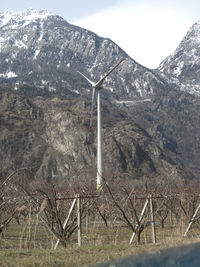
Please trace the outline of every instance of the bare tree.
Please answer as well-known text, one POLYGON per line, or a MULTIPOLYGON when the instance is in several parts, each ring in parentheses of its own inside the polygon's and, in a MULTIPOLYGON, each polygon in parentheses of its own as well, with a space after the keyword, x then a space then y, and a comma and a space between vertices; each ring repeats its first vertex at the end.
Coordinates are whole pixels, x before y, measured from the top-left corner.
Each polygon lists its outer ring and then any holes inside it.
POLYGON ((21 174, 23 176, 24 172, 27 173, 27 169, 25 168, 15 170, 6 177, 5 178, 0 180, 0 232, 2 236, 4 230, 14 218, 24 210, 25 210, 26 206, 25 200, 23 197, 19 198, 19 194, 18 189, 15 184, 16 184, 17 175, 21 174))

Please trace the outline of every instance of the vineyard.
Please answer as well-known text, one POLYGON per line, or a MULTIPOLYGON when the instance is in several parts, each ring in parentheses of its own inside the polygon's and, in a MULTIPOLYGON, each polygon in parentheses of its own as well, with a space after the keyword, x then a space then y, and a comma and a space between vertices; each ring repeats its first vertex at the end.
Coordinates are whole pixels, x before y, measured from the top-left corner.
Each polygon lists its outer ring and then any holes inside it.
POLYGON ((1 237, 0 248, 1 252, 15 251, 26 252, 39 249, 58 252, 64 249, 68 251, 74 251, 78 248, 95 248, 104 247, 121 248, 123 251, 123 246, 135 248, 147 246, 151 244, 169 244, 181 239, 183 244, 198 239, 200 235, 200 213, 198 209, 200 202, 200 185, 196 182, 187 183, 183 182, 176 183, 172 181, 161 181, 157 182, 152 179, 148 181, 133 181, 129 180, 125 181, 109 182, 109 179, 104 179, 104 183, 103 190, 97 192, 93 182, 87 183, 83 181, 77 182, 70 181, 57 185, 47 181, 34 181, 30 182, 27 177, 26 170, 22 169, 11 174, 5 179, 1 181, 0 212, 0 225, 1 237))

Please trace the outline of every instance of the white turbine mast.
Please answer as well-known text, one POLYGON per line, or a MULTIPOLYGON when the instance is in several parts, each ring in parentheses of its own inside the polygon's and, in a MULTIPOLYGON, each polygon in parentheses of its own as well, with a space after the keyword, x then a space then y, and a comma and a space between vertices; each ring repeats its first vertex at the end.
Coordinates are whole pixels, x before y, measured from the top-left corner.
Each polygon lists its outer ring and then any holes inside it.
POLYGON ((91 132, 92 128, 92 117, 93 113, 94 101, 95 92, 97 89, 97 191, 99 191, 102 189, 103 179, 103 162, 102 143, 102 138, 101 119, 101 113, 100 94, 100 90, 103 89, 102 85, 105 79, 117 68, 120 63, 124 61, 123 57, 112 69, 108 72, 97 82, 92 81, 85 76, 85 75, 78 71, 78 73, 82 75, 91 85, 93 89, 92 96, 91 115, 90 120, 90 124, 89 129, 91 132))

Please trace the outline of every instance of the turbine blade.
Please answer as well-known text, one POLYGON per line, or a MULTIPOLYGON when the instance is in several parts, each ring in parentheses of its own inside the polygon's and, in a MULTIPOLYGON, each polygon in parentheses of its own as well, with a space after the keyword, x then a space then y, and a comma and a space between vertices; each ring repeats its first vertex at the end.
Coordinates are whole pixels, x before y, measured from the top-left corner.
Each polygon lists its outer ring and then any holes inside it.
POLYGON ((122 62, 126 59, 123 58, 121 59, 120 60, 108 73, 106 73, 95 85, 95 87, 101 86, 101 85, 103 82, 111 73, 112 72, 116 69, 114 68, 117 68, 120 63, 121 65, 121 61, 122 62))
POLYGON ((93 87, 95 83, 88 78, 83 74, 81 72, 77 71, 80 75, 82 75, 93 87))
POLYGON ((93 115, 94 101, 95 92, 95 88, 93 86, 92 99, 91 109, 90 120, 89 131, 92 132, 92 127, 93 115))

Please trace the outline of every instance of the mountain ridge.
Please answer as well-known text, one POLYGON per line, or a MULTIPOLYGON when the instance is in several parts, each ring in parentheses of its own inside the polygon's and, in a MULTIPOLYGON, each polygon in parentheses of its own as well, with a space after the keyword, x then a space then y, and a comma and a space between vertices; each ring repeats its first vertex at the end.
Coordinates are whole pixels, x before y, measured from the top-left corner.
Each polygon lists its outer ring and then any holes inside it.
POLYGON ((68 89, 83 96, 87 92, 88 84, 76 73, 77 69, 93 79, 99 79, 100 75, 108 71, 110 66, 114 65, 121 57, 128 59, 105 82, 105 89, 115 98, 120 98, 141 97, 152 93, 154 88, 166 87, 170 87, 173 82, 167 77, 156 70, 152 70, 146 68, 129 57, 123 50, 110 40, 100 37, 92 32, 70 24, 60 17, 45 13, 45 18, 32 21, 28 20, 29 24, 21 18, 23 24, 20 22, 12 21, 11 26, 7 24, 6 32, 0 26, 1 39, 0 46, 0 58, 1 62, 6 62, 6 64, 0 65, 0 77, 2 82, 6 80, 17 84, 26 83, 40 87, 48 87, 52 91, 56 91, 57 95, 68 89), (20 31, 14 30, 20 26, 20 31), (81 91, 80 87, 84 87, 81 91))
POLYGON ((199 77, 200 71, 200 59, 199 55, 200 49, 200 21, 198 21, 192 25, 183 39, 179 45, 174 52, 165 59, 160 65, 158 69, 167 75, 170 75, 174 77, 180 85, 180 89, 185 91, 200 96, 200 81, 199 77))
MULTIPOLYGON (((4 166, 16 168, 22 165, 11 154, 6 152, 6 146, 12 151, 19 151, 19 158, 23 167, 26 162, 30 167, 32 161, 37 162, 35 169, 32 173, 40 177, 46 177, 50 179, 72 175, 82 170, 86 176, 90 165, 90 177, 95 175, 95 171, 91 164, 95 157, 95 134, 87 138, 87 132, 90 104, 87 99, 91 97, 91 90, 86 81, 78 74, 77 69, 93 80, 97 80, 117 62, 122 57, 127 59, 106 79, 102 92, 103 106, 102 110, 105 135, 108 132, 105 141, 109 150, 105 151, 105 156, 110 167, 111 173, 116 177, 117 173, 123 177, 128 171, 134 179, 151 176, 170 177, 178 180, 185 176, 184 171, 190 177, 198 177, 199 156, 198 128, 195 124, 199 112, 198 95, 183 89, 184 83, 188 81, 170 74, 170 62, 166 59, 159 68, 152 70, 144 67, 129 57, 123 50, 110 40, 102 38, 92 32, 69 23, 60 17, 53 15, 45 11, 36 16, 37 11, 28 10, 30 14, 34 13, 33 19, 25 19, 18 14, 20 20, 9 20, 11 13, 7 14, 7 25, 5 14, 0 14, 0 34, 0 93, 5 94, 1 99, 9 104, 5 115, 5 110, 1 109, 2 129, 8 135, 2 135, 1 143, 4 148, 1 158, 6 160, 4 166), (20 106, 29 100, 42 117, 33 120, 29 117, 22 118, 20 106), (21 98, 15 100, 20 103, 16 109, 13 98, 13 94, 22 95, 26 101, 21 98), (142 143, 136 137, 139 130, 141 139, 146 141, 142 143), (71 146, 71 150, 66 153, 67 146, 71 146), (22 131, 16 126, 21 123, 22 131), (85 148, 84 144, 89 147, 86 154, 85 148), (66 103, 68 107, 64 108, 62 103, 66 103), (27 147, 32 148, 29 155, 27 147), (80 155, 76 152, 79 145, 80 155), (80 103, 80 107, 76 106, 75 102, 80 103), (6 118, 12 122, 7 124, 6 118), (162 165, 163 157, 166 164, 162 165), (31 128, 36 127, 36 133, 31 128), (23 130, 28 134, 23 136, 23 130), (28 155, 26 161, 23 155, 28 155), (113 153, 113 160, 109 151, 113 153), (72 126, 77 130, 71 130, 72 126), (86 169, 82 169, 85 163, 86 169), (156 150, 157 156, 153 155, 156 150), (15 113, 21 115, 16 117, 15 113), (82 114, 77 110, 82 110, 82 114), (189 154, 185 158, 185 153, 189 154)), ((33 107, 28 110, 30 114, 34 111, 33 107)), ((198 77, 196 81, 198 86, 198 77)))

